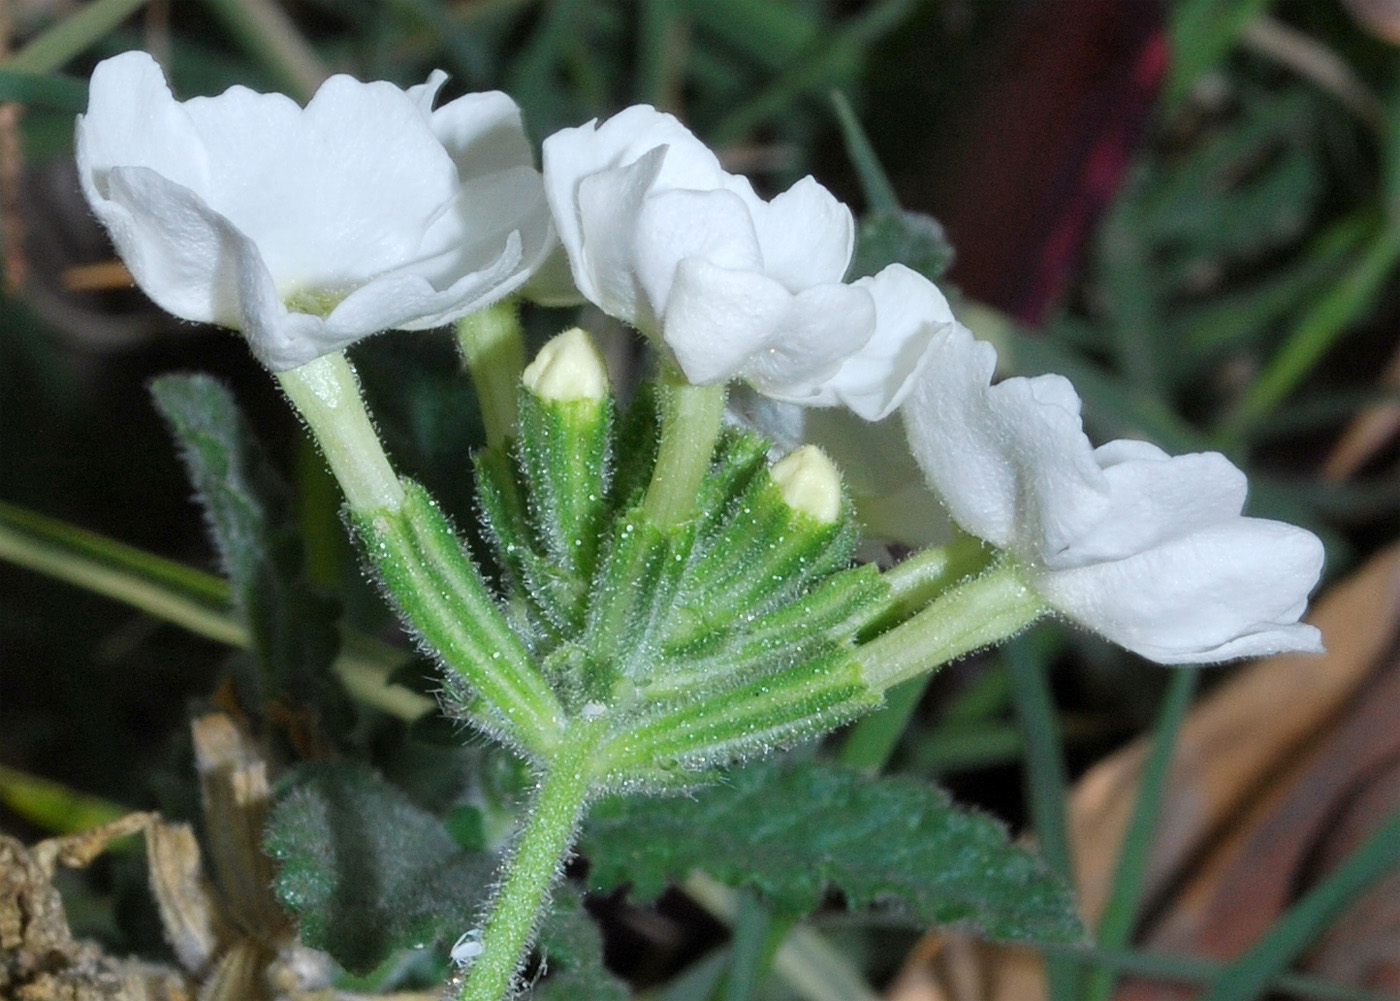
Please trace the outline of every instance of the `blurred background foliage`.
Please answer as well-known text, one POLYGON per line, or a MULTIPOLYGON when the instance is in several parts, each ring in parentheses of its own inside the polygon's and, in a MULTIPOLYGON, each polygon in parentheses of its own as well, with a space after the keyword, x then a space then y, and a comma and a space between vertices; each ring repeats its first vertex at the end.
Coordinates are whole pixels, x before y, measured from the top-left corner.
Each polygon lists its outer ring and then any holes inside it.
MULTIPOLYGON (((35 775, 127 807, 196 815, 184 726, 191 707, 214 703, 231 666, 223 585, 155 557, 216 573, 218 565, 174 448, 146 392, 149 379, 170 370, 207 370, 228 383, 293 491, 309 581, 338 598, 358 636, 383 641, 357 663, 372 673, 406 657, 386 612, 362 578, 338 522, 336 491, 270 383, 234 336, 172 321, 111 273, 111 251, 79 194, 71 160, 72 118, 86 104, 85 77, 99 58, 141 46, 165 63, 177 95, 214 94, 235 83, 306 97, 332 71, 413 84, 437 67, 452 74, 446 94, 500 87, 520 102, 533 139, 640 101, 673 111, 769 194, 812 172, 862 214, 903 208, 939 219, 957 256, 944 281, 966 323, 1001 347, 1005 374, 1061 371, 1078 386, 1093 437, 1144 436, 1173 451, 1221 449, 1251 474, 1251 513, 1302 522, 1328 543, 1328 579, 1339 579, 1394 539, 1400 522, 1400 295, 1400 5, 1386 0, 412 0, 8 0, 0 10, 0 171, 5 277, 0 314, 0 640, 0 827, 29 838, 75 822, 23 781, 35 775), (835 91, 855 114, 843 124, 835 91)), ((957 664, 904 700, 913 722, 879 722, 896 769, 934 778, 1035 832, 1050 861, 1068 871, 1067 783, 1091 762, 1148 727, 1158 736, 1157 781, 1196 683, 1195 671, 1156 671, 1092 639, 1050 627, 993 656, 957 664)), ((470 522, 470 451, 481 433, 448 337, 399 334, 366 342, 356 353, 392 452, 470 522)), ((470 775, 487 823, 501 829, 519 780, 481 749, 449 746, 400 704, 362 714, 357 746, 422 807, 442 814, 463 802, 470 775)), ((603 904, 613 962, 645 982, 714 944, 719 930, 682 901, 647 919, 616 901, 603 904)), ((119 858, 70 894, 76 925, 121 949, 163 949, 136 863, 119 858)), ((1114 949, 1125 946, 1141 905, 1129 864, 1118 884, 1114 949)), ((1124 858, 1146 852, 1158 803, 1147 793, 1124 858)), ((889 975, 907 940, 862 944, 875 973, 889 975)), ((563 318, 543 313, 528 319, 543 337, 563 318)))

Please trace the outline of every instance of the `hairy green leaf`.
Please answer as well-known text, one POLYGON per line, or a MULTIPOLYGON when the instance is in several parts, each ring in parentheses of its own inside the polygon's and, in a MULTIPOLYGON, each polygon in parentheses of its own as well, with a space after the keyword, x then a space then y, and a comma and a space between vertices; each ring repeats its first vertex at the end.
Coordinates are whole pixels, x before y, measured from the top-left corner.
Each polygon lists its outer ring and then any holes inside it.
POLYGON ((201 375, 167 375, 152 381, 152 397, 179 441, 186 468, 204 509, 229 582, 235 609, 249 629, 263 698, 315 709, 334 733, 348 728, 349 700, 331 666, 339 647, 338 604, 314 590, 304 576, 303 553, 289 489, 272 467, 228 390, 213 378, 201 375))
POLYGON ((599 890, 629 883, 639 897, 652 899, 670 882, 698 868, 727 883, 752 887, 777 908, 803 914, 817 908, 829 890, 840 890, 851 908, 877 907, 921 925, 967 922, 993 938, 1075 941, 1083 936, 1068 888, 1034 855, 1011 842, 1004 827, 991 817, 958 807, 942 791, 907 777, 871 778, 861 772, 826 762, 765 761, 730 774, 727 783, 706 788, 687 798, 606 800, 595 809, 586 826, 581 850, 591 858, 590 883, 599 890))
POLYGON ((941 224, 928 214, 897 209, 875 210, 864 215, 859 225, 856 247, 847 275, 850 280, 875 274, 891 263, 904 264, 931 280, 937 280, 952 266, 955 254, 941 224))
POLYGON ((478 921, 496 864, 493 855, 464 851, 440 819, 418 808, 400 791, 363 764, 348 762, 306 765, 291 778, 289 788, 271 814, 264 835, 264 850, 280 864, 274 891, 282 905, 297 918, 303 943, 324 950, 351 972, 367 973, 396 949, 440 942, 449 944, 478 921))
POLYGON ((552 912, 543 925, 539 945, 541 977, 527 996, 538 1001, 625 1001, 630 995, 628 988, 604 967, 602 960, 602 941, 597 927, 584 909, 579 894, 566 883, 555 892, 552 912))

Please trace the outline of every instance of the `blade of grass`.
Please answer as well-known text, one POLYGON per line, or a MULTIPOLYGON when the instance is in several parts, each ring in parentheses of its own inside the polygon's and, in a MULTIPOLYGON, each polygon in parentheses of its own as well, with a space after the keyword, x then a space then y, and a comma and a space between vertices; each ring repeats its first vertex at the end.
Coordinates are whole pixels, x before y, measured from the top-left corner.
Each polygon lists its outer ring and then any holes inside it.
POLYGON ((832 90, 831 99, 842 133, 847 152, 860 180, 868 211, 897 211, 901 207, 893 187, 860 122, 845 95, 840 90, 832 90))
POLYGON ((680 112, 681 84, 686 74, 688 39, 688 19, 681 17, 677 9, 677 0, 641 0, 638 27, 637 58, 637 78, 633 89, 639 100, 665 110, 680 112))
MULTIPOLYGON (((1049 684, 1047 659, 1034 642, 1035 635, 1046 636, 1043 630, 1011 639, 1002 649, 1002 658, 1008 669, 1012 685, 1013 705, 1026 750, 1025 783, 1033 829, 1043 858, 1052 869, 1073 886, 1073 864, 1070 850, 1065 805, 1068 800, 1068 783, 1056 712, 1049 684)), ((1079 968, 1060 958, 1048 957, 1045 966, 1051 1001, 1073 1001, 1078 997, 1079 968)))
POLYGON ((1185 0, 1171 8, 1170 29, 1173 59, 1169 77, 1165 87, 1165 97, 1168 107, 1174 107, 1185 97, 1196 79, 1213 68, 1224 59, 1249 21, 1269 8, 1271 0, 1185 0))
POLYGON ((70 76, 54 73, 37 74, 12 71, 8 68, 0 68, 0 101, 18 101, 55 110, 76 113, 82 112, 87 107, 87 87, 86 82, 70 76))
POLYGON ((887 694, 884 706, 856 723, 848 733, 837 756, 845 764, 873 773, 881 771, 893 752, 916 709, 931 677, 926 675, 899 684, 887 694))
POLYGON ((70 16, 49 28, 3 63, 3 69, 15 73, 39 74, 54 72, 85 51, 145 4, 148 0, 94 0, 80 8, 70 16))
POLYGON ((1271 984, 1345 908, 1400 862, 1400 810, 1395 810, 1375 832, 1322 882, 1311 890, 1261 936, 1246 953, 1216 979, 1201 1001, 1251 1001, 1264 995, 1271 984))
MULTIPOLYGON (((871 989, 862 975, 836 947, 818 932, 808 926, 797 926, 777 950, 773 963, 774 970, 793 990, 810 1001, 878 1001, 878 996, 871 989)), ((737 918, 739 907, 739 893, 705 874, 696 871, 684 882, 686 894, 725 924, 733 925, 737 918)))
MULTIPOLYGON (((1055 943, 1027 943, 1044 954, 1061 956, 1083 963, 1151 980, 1192 985, 1208 985, 1226 969, 1226 965, 1214 960, 1136 951, 1116 951, 1055 943)), ((1293 997, 1315 998, 1324 1001, 1394 1001, 1393 996, 1338 983, 1308 975, 1281 973, 1270 982, 1269 987, 1293 997)))
POLYGON ((47 832, 57 835, 71 834, 115 821, 131 811, 100 797, 78 792, 61 784, 0 765, 0 801, 26 820, 47 832))
POLYGON ((824 83, 830 83, 830 76, 835 68, 858 56, 880 38, 892 31, 910 16, 916 8, 916 0, 883 0, 849 19, 828 35, 827 40, 810 54, 797 60, 775 80, 727 116, 712 133, 714 144, 721 147, 739 141, 755 128, 778 114, 799 97, 824 83))
MULTIPOLYGON (((161 620, 175 624, 205 638, 239 648, 247 648, 251 640, 247 628, 232 615, 228 585, 219 578, 23 508, 0 502, 0 558, 124 603, 161 620)), ((400 718, 415 719, 433 707, 431 701, 405 689, 387 684, 388 675, 409 657, 403 651, 345 629, 334 668, 352 695, 360 701, 400 718)))
POLYGON ((317 54, 290 18, 274 0, 205 0, 205 5, 249 55, 258 60, 287 92, 303 102, 310 98, 329 74, 317 54))
POLYGON ((247 646, 248 631, 229 616, 229 588, 221 579, 70 525, 0 501, 0 558, 117 600, 204 637, 233 646, 247 646))
POLYGON ((1239 441, 1253 424, 1272 413, 1297 387, 1329 349, 1374 302, 1378 291, 1400 263, 1400 225, 1384 225, 1351 269, 1298 322, 1281 348, 1253 383, 1221 429, 1221 435, 1228 444, 1239 441))
MULTIPOLYGON (((1174 671, 1154 728, 1150 748, 1144 764, 1134 808, 1125 831, 1114 873, 1109 896, 1096 931, 1099 948, 1108 951, 1118 950, 1128 943, 1137 917, 1151 847, 1159 816, 1166 779, 1182 722, 1195 694, 1199 673, 1197 668, 1182 668, 1174 671)), ((1106 1001, 1113 991, 1114 976, 1111 970, 1100 967, 1089 974, 1083 995, 1084 1001, 1106 1001)))

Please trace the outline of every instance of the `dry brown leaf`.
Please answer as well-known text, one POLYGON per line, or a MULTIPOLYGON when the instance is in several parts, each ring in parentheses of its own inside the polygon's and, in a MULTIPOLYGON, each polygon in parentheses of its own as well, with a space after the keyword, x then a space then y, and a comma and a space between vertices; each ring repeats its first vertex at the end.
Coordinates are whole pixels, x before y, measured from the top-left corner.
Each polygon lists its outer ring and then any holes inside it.
MULTIPOLYGON (((1269 795, 1236 818, 1225 839, 1188 873, 1184 887, 1167 902, 1163 918, 1145 936, 1151 948, 1229 960, 1239 955, 1303 893, 1357 847, 1400 803, 1400 784, 1393 780, 1400 763, 1400 729, 1396 725, 1396 707, 1400 705, 1400 659, 1392 659, 1372 682, 1364 687, 1333 728, 1275 780, 1269 795)), ((1385 987, 1386 956, 1393 965, 1400 956, 1395 934, 1400 928, 1400 909, 1395 898, 1380 887, 1370 891, 1329 934, 1327 945, 1310 967, 1356 986, 1385 987)), ((1157 985, 1135 984, 1120 996, 1137 1001, 1163 1001, 1192 995, 1157 985)), ((1400 967, 1391 965, 1391 978, 1400 967)))
POLYGON ((15 1001, 193 1001, 193 988, 183 972, 152 963, 108 956, 95 944, 73 939, 58 891, 51 884, 55 860, 85 865, 95 857, 94 845, 109 843, 150 823, 150 814, 136 814, 87 834, 43 842, 32 851, 13 838, 0 836, 0 996, 15 1001), (58 842, 67 842, 73 850, 65 853, 58 842))
POLYGON ((215 713, 198 718, 191 723, 197 769, 203 794, 209 850, 218 884, 228 902, 229 910, 241 927, 270 941, 289 935, 289 923, 270 892, 274 877, 271 861, 261 850, 262 832, 271 801, 266 762, 244 733, 225 715, 215 713))
POLYGON ((886 991, 886 1001, 1025 1001, 1046 997, 1046 987, 1043 966, 1039 954, 1030 949, 1009 944, 984 942, 956 930, 936 929, 924 935, 909 954, 901 971, 886 991))
MULTIPOLYGON (((1322 472, 1323 478, 1335 481, 1345 480, 1354 474, 1400 433, 1400 403, 1381 403, 1366 408, 1353 419, 1324 462, 1322 472)), ((1400 388, 1400 350, 1396 351, 1379 380, 1379 386, 1387 388, 1400 388)))
MULTIPOLYGON (((1308 619, 1320 628, 1329 653, 1323 657, 1300 655, 1274 657, 1249 666, 1201 701, 1183 725, 1166 786, 1159 825, 1144 886, 1148 897, 1158 894, 1185 861, 1199 851, 1246 802, 1256 797, 1340 712, 1371 673, 1400 626, 1400 547, 1393 547, 1377 555, 1350 578, 1329 590, 1308 619)), ((1081 911, 1091 926, 1102 912, 1147 749, 1144 737, 1099 763, 1078 782, 1070 801, 1070 827, 1081 911)))
POLYGON ((1344 6, 1358 23, 1374 35, 1393 44, 1400 45, 1400 0, 1341 0, 1344 6))

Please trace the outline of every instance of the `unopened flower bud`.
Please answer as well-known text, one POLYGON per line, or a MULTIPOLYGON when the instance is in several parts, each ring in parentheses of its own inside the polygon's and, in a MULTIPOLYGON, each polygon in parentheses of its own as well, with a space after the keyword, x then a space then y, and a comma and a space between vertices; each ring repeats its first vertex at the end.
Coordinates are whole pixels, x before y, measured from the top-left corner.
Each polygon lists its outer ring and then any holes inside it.
POLYGON ((840 472, 822 450, 812 445, 806 445, 789 454, 771 468, 770 474, 780 490, 784 501, 789 507, 808 515, 823 524, 833 524, 839 519, 842 500, 840 472))
POLYGON ((582 329, 575 327, 558 335, 544 345, 522 375, 523 385, 540 399, 556 402, 605 399, 609 392, 609 384, 604 361, 591 339, 582 329))

